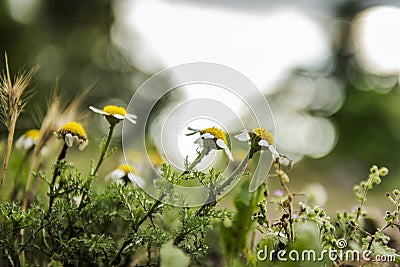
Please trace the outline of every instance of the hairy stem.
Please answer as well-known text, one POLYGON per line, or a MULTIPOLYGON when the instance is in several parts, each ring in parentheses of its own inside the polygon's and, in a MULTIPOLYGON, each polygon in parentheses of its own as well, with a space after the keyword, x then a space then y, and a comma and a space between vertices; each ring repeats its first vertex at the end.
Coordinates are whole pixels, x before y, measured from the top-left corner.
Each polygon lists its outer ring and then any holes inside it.
POLYGON ((245 158, 226 181, 214 191, 215 190, 210 190, 207 198, 205 202, 196 213, 195 217, 196 216, 198 216, 202 214, 205 210, 207 208, 211 206, 215 206, 216 204, 216 199, 219 194, 228 186, 235 180, 243 174, 247 167, 251 155, 251 151, 249 151, 245 158))
POLYGON ((107 151, 110 144, 114 129, 115 129, 115 124, 110 124, 108 133, 107 137, 106 142, 103 149, 102 150, 97 164, 94 170, 92 171, 91 176, 93 176, 94 177, 97 173, 101 165, 105 158, 106 154, 107 151))
MULTIPOLYGON (((90 182, 95 177, 100 167, 106 156, 111 140, 116 124, 110 124, 105 145, 101 149, 99 159, 96 166, 92 171, 90 175, 91 179, 90 182)), ((90 189, 88 189, 82 193, 81 200, 79 204, 79 209, 81 209, 84 207, 87 196, 88 191, 86 191, 90 189)))
POLYGON ((57 159, 52 179, 50 186, 50 192, 49 205, 47 214, 49 215, 51 213, 53 205, 56 195, 54 191, 54 190, 56 179, 60 174, 60 162, 65 158, 68 147, 66 143, 64 143, 64 144, 57 159))
POLYGON ((277 171, 277 172, 279 179, 280 184, 285 192, 287 196, 289 204, 288 205, 289 225, 290 237, 290 241, 293 242, 294 240, 293 221, 293 215, 292 217, 293 209, 293 195, 290 191, 286 184, 287 181, 285 181, 283 171, 281 171, 279 162, 274 164, 277 171))

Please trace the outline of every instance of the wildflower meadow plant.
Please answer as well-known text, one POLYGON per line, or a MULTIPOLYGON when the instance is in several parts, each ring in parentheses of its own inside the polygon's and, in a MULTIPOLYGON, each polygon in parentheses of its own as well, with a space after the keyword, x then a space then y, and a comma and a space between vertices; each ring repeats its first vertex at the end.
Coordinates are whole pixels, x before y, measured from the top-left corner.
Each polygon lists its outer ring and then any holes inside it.
POLYGON ((106 176, 116 182, 122 182, 125 186, 129 183, 133 183, 140 186, 143 186, 144 182, 142 178, 139 175, 137 170, 130 164, 122 164, 106 176))
MULTIPOLYGON (((235 133, 237 139, 248 143, 247 155, 239 164, 234 159, 228 133, 216 127, 201 129, 189 128, 188 136, 198 134, 198 157, 191 163, 186 162, 185 170, 177 170, 152 149, 149 156, 162 179, 160 183, 144 176, 149 172, 136 167, 138 162, 117 163, 113 154, 117 152, 112 138, 115 127, 125 120, 129 123, 135 123, 137 118, 123 107, 109 105, 101 109, 90 107, 92 111, 103 116, 108 123, 108 134, 96 145, 96 134, 88 136, 93 125, 80 117, 77 111, 83 100, 79 97, 66 107, 61 107, 60 97, 52 95, 46 115, 39 128, 25 132, 14 144, 22 151, 23 159, 18 158, 20 153, 11 154, 17 115, 7 125, 8 133, 3 156, 7 170, 7 161, 20 163, 10 165, 10 171, 6 172, 3 165, 0 211, 0 266, 235 266, 344 266, 353 263, 365 266, 382 256, 393 266, 400 264, 399 252, 391 242, 399 237, 400 189, 394 189, 383 196, 393 208, 386 212, 380 225, 368 228, 367 194, 382 182, 389 173, 388 168, 373 166, 367 179, 354 186, 355 210, 338 212, 330 217, 324 207, 329 192, 319 184, 304 185, 304 191, 290 188, 289 172, 293 163, 275 148, 274 135, 262 127, 235 133), (251 163, 257 163, 257 153, 271 153, 273 168, 261 185, 253 193, 248 190, 251 163), (179 185, 195 181, 208 189, 201 206, 189 207, 180 193, 172 190, 170 184, 179 185), (212 166, 208 170, 200 171, 195 167, 213 150, 224 152, 235 169, 229 174, 212 166), (233 181, 241 181, 221 204, 221 195, 233 181), (350 259, 343 256, 355 252, 364 254, 368 251, 368 259, 350 259), (142 189, 145 185, 161 192, 157 198, 153 198, 142 189), (4 192, 14 182, 11 194, 4 192), (309 255, 305 261, 295 255, 309 255), (40 153, 44 147, 49 149, 49 153, 40 153), (334 251, 334 257, 322 251, 334 251), (87 159, 88 153, 96 159, 87 159), (60 152, 53 155, 54 148, 60 152), (183 204, 173 206, 170 202, 183 204)), ((12 90, 25 90, 34 72, 29 72, 20 82, 17 78, 12 90)), ((2 94, 9 93, 9 74, 3 78, 2 94)), ((8 118, 10 111, 2 106, 2 118, 8 118)))
POLYGON ((251 157, 257 152, 264 149, 267 149, 272 153, 273 159, 277 159, 281 156, 279 154, 273 145, 274 145, 274 139, 272 134, 267 130, 263 128, 256 128, 252 130, 244 130, 239 134, 234 137, 241 141, 249 141, 250 143, 250 153, 249 158, 253 158, 251 157))
POLYGON ((34 147, 38 142, 40 134, 40 130, 36 129, 31 129, 26 132, 20 137, 17 140, 15 144, 17 148, 22 148, 26 151, 32 150, 34 147))
POLYGON ((233 161, 233 157, 228 145, 226 134, 224 131, 216 127, 212 127, 204 129, 194 129, 190 127, 187 129, 192 132, 187 134, 187 136, 193 135, 199 133, 200 137, 194 142, 199 145, 201 151, 198 156, 192 164, 192 167, 196 165, 201 161, 203 157, 208 155, 211 150, 224 150, 229 160, 233 161))

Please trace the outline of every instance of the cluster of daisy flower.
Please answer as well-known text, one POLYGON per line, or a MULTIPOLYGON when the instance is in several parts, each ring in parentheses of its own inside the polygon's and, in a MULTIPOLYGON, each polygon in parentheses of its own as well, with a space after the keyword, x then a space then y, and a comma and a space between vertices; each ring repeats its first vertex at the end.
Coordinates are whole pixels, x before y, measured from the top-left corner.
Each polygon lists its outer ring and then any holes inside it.
MULTIPOLYGON (((189 127, 188 130, 192 131, 186 135, 201 134, 195 142, 202 150, 201 156, 207 156, 211 150, 223 150, 231 162, 234 159, 230 150, 226 132, 219 128, 213 127, 202 129, 196 129, 189 127)), ((238 140, 248 142, 250 147, 249 160, 257 152, 263 150, 269 150, 272 154, 273 160, 276 161, 282 158, 275 148, 273 135, 267 130, 263 128, 256 128, 251 130, 244 130, 239 134, 234 137, 238 140)), ((63 140, 66 148, 77 146, 82 151, 88 143, 88 138, 82 125, 77 122, 73 121, 65 124, 54 133, 59 140, 63 140)), ((103 109, 99 109, 92 106, 89 107, 92 111, 101 115, 106 119, 112 128, 116 126, 119 122, 126 119, 132 123, 136 123, 137 115, 127 113, 126 109, 122 107, 113 105, 106 105, 103 109)), ((144 185, 143 179, 138 174, 137 170, 130 164, 121 164, 106 177, 115 181, 125 183, 131 182, 140 186, 144 185)), ((28 131, 18 139, 16 143, 17 147, 23 148, 27 151, 31 150, 38 142, 40 131, 36 129, 33 129, 28 131)))
MULTIPOLYGON (((278 152, 273 145, 274 141, 273 135, 267 130, 263 128, 256 128, 252 130, 244 130, 239 134, 234 137, 240 141, 249 142, 250 148, 250 159, 257 152, 263 150, 269 150, 272 154, 274 162, 278 160, 282 157, 278 152)), ((216 127, 212 127, 200 130, 200 129, 187 128, 192 132, 186 135, 192 135, 198 133, 201 135, 195 142, 204 150, 207 155, 212 149, 219 150, 224 150, 228 158, 232 161, 234 160, 231 152, 229 146, 227 139, 227 134, 223 130, 216 127)))
MULTIPOLYGON (((79 122, 71 121, 60 127, 54 134, 58 139, 64 141, 64 145, 68 148, 75 146, 78 146, 79 150, 83 150, 88 143, 88 138, 83 126, 79 122)), ((91 106, 89 108, 94 112, 103 115, 104 117, 109 123, 113 127, 123 120, 126 119, 132 123, 136 123, 137 116, 135 115, 127 113, 125 108, 113 105, 107 105, 101 110, 91 106)), ((120 180, 126 183, 129 181, 133 182, 139 185, 143 184, 142 180, 137 174, 137 172, 132 165, 125 164, 117 167, 117 169, 110 173, 107 177, 116 180, 122 179, 120 180)), ((26 151, 30 151, 38 144, 40 136, 40 130, 36 129, 31 129, 24 133, 16 142, 16 147, 20 149, 22 148, 26 151)))

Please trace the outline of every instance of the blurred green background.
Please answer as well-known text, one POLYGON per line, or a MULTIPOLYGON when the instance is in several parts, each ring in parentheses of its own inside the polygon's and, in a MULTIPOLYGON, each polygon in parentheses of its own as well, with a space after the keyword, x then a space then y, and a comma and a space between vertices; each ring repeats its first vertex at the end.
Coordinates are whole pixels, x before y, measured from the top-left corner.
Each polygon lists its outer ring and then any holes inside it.
MULTIPOLYGON (((397 32, 400 27, 400 5, 398 1, 284 1, 219 1, 113 0, 70 0, 1 0, 0 5, 0 51, 8 54, 11 72, 15 74, 19 68, 40 65, 40 70, 34 78, 34 96, 18 123, 17 137, 27 129, 39 127, 31 115, 45 111, 46 104, 56 79, 66 102, 86 88, 96 84, 83 106, 93 105, 101 107, 108 103, 127 103, 139 85, 158 70, 177 64, 195 60, 216 61, 238 69, 253 78, 269 101, 276 120, 278 150, 296 160, 296 166, 291 173, 293 188, 301 189, 306 182, 319 182, 328 189, 328 205, 336 207, 351 207, 349 200, 353 183, 365 178, 371 165, 387 166, 391 172, 375 195, 383 201, 382 192, 400 185, 400 97, 399 84, 400 62, 400 40, 397 32), (189 41, 199 35, 199 40, 189 41)), ((3 124, 0 128, 0 137, 5 138, 6 130, 3 124)))

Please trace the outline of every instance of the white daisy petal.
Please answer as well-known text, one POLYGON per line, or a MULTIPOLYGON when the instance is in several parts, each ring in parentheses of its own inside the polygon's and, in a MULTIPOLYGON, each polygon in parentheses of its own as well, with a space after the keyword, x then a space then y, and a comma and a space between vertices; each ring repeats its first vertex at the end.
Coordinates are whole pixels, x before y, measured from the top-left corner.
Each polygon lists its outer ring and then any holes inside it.
POLYGON ((135 174, 134 174, 130 172, 127 174, 128 179, 132 182, 135 183, 135 174))
POLYGON ((73 136, 73 145, 80 145, 81 141, 82 141, 78 136, 74 135, 73 136))
POLYGON ((24 135, 22 135, 22 136, 18 138, 15 144, 16 148, 19 149, 23 147, 23 142, 25 138, 24 139, 24 135))
POLYGON ((128 176, 129 180, 137 185, 142 188, 144 186, 144 182, 142 178, 139 176, 135 174, 131 173, 129 173, 128 176))
POLYGON ((230 151, 228 147, 227 146, 224 150, 230 161, 234 161, 234 159, 231 152, 230 151))
POLYGON ((258 144, 259 145, 263 147, 269 148, 270 145, 268 141, 267 140, 263 140, 263 139, 259 141, 258 144))
POLYGON ((106 176, 106 179, 111 179, 115 181, 119 180, 120 179, 125 176, 125 172, 123 170, 117 169, 115 170, 114 170, 109 174, 106 176))
POLYGON ((117 119, 122 120, 126 117, 120 114, 113 114, 112 116, 117 119))
POLYGON ((103 115, 110 115, 109 113, 105 112, 102 110, 96 108, 92 106, 89 106, 89 110, 90 108, 93 112, 103 115))
POLYGON ((272 154, 273 158, 276 159, 280 157, 280 155, 276 149, 271 144, 268 148, 272 154))
POLYGON ((135 120, 137 119, 137 115, 130 113, 126 113, 126 117, 129 117, 135 120))
POLYGON ((136 124, 137 116, 133 114, 129 114, 127 113, 125 117, 125 118, 131 122, 131 123, 136 124))
POLYGON ((206 132, 207 133, 202 134, 200 137, 204 139, 214 139, 215 138, 214 135, 211 134, 206 132))
POLYGON ((225 149, 229 147, 227 145, 222 139, 218 139, 217 138, 216 143, 218 146, 219 147, 225 149))
POLYGON ((72 147, 74 142, 74 138, 70 133, 66 133, 64 139, 65 137, 65 143, 66 143, 68 147, 72 147))
POLYGON ((246 141, 250 140, 250 136, 246 130, 245 132, 243 132, 234 136, 234 137, 240 141, 246 141))
POLYGON ((25 150, 29 150, 30 149, 35 145, 35 141, 31 138, 25 138, 24 143, 23 141, 23 146, 25 150))
POLYGON ((81 140, 81 142, 79 146, 79 150, 83 150, 87 145, 88 144, 88 140, 81 140))

